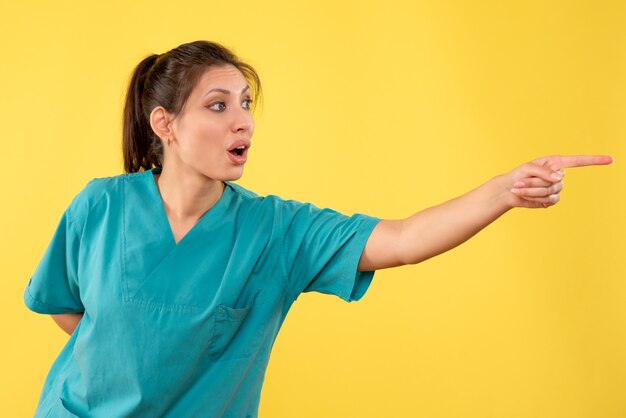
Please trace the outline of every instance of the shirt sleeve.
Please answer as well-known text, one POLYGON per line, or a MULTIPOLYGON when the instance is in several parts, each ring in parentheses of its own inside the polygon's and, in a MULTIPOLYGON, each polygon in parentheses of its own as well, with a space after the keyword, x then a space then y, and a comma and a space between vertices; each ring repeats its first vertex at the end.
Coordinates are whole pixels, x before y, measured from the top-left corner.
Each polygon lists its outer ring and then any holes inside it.
POLYGON ((282 217, 284 238, 283 245, 283 258, 289 282, 290 297, 293 302, 301 292, 317 292, 336 295, 347 302, 358 301, 364 294, 372 281, 375 271, 357 272, 358 264, 365 245, 373 229, 382 219, 358 213, 348 216, 328 208, 321 209, 311 204, 289 200, 284 202, 282 217))
POLYGON ((59 314, 85 311, 79 293, 78 266, 78 260, 80 241, 80 237, 71 218, 71 204, 63 214, 48 246, 34 273, 31 277, 24 292, 24 302, 29 309, 35 312, 43 314, 59 314))

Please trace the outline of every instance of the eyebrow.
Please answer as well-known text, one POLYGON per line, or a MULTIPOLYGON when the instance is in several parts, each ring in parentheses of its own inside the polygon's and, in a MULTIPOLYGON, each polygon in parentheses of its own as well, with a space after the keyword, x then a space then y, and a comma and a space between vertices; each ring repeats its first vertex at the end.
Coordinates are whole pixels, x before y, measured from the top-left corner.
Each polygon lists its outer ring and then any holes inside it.
MULTIPOLYGON (((230 91, 225 89, 219 88, 213 88, 206 93, 205 96, 214 91, 217 91, 226 94, 230 94, 230 91)), ((245 91, 250 89, 250 86, 248 85, 241 90, 241 94, 243 94, 245 91)))

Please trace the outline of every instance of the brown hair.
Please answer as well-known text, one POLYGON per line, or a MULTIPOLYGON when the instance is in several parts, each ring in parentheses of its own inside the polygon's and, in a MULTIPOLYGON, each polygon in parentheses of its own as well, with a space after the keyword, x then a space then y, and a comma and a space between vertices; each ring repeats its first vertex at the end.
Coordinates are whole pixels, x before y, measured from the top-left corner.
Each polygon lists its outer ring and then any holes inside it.
POLYGON ((162 166, 163 158, 163 146, 161 141, 151 128, 149 121, 150 112, 159 105, 176 116, 180 113, 191 92, 201 76, 211 66, 233 65, 242 73, 250 85, 254 104, 261 98, 261 84, 256 71, 248 64, 241 61, 231 50, 217 43, 202 40, 181 45, 161 55, 152 54, 144 58, 133 71, 128 88, 123 114, 123 155, 125 172, 130 173, 162 166))

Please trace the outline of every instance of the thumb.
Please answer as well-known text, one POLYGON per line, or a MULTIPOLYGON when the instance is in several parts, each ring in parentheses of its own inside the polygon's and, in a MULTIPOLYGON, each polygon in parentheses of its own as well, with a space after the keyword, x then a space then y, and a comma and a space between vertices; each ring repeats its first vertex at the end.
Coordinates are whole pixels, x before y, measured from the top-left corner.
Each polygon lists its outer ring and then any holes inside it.
POLYGON ((520 167, 521 171, 528 177, 538 177, 542 179, 551 183, 555 183, 562 180, 564 174, 565 173, 561 170, 556 171, 544 166, 539 165, 532 163, 527 163, 520 167))

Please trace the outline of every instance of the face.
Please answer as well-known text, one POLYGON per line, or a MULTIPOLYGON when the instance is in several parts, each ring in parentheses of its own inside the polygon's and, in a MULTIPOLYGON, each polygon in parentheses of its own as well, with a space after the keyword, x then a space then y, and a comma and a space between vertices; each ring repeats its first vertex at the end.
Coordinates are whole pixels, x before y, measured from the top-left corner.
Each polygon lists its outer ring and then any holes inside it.
POLYGON ((173 138, 170 146, 164 145, 166 155, 164 164, 177 165, 174 169, 193 170, 207 177, 218 180, 235 180, 241 177, 254 127, 254 123, 250 108, 251 102, 251 93, 247 80, 237 68, 231 65, 211 67, 203 74, 191 93, 181 113, 171 124, 173 138), (240 144, 247 146, 240 157, 241 151, 231 151, 240 144))

